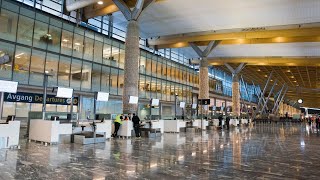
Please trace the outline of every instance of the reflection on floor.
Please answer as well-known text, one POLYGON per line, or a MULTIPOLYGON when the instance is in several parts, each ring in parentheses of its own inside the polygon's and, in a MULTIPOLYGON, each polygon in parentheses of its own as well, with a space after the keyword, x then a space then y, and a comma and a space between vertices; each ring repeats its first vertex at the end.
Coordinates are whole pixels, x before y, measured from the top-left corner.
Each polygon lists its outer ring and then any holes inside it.
POLYGON ((50 146, 46 147, 35 143, 28 143, 24 140, 21 144, 21 150, 0 150, 0 179, 100 179, 132 179, 136 178, 143 179, 213 179, 217 178, 244 179, 319 179, 320 157, 320 136, 317 132, 312 130, 304 124, 258 124, 251 127, 234 128, 227 131, 216 130, 208 132, 192 134, 165 134, 161 137, 156 138, 128 139, 115 139, 108 141, 104 144, 80 146, 75 144, 50 146))

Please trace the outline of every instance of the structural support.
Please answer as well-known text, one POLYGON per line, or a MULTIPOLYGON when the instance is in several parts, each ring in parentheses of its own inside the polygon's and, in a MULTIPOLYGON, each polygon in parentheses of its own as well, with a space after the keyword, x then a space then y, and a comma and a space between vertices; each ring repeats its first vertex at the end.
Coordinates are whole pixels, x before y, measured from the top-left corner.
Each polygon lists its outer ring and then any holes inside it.
POLYGON ((256 110, 254 113, 253 117, 254 119, 257 113, 258 113, 260 108, 261 102, 262 100, 264 103, 264 95, 267 89, 268 85, 271 80, 271 79, 273 72, 274 71, 272 71, 269 76, 264 88, 264 89, 260 95, 256 110))
POLYGON ((265 103, 264 104, 262 110, 261 111, 263 115, 265 111, 265 109, 267 106, 267 105, 272 93, 273 93, 274 88, 277 82, 277 81, 276 79, 269 93, 265 103))
POLYGON ((139 54, 140 56, 139 41, 140 31, 138 22, 137 21, 143 10, 153 2, 153 0, 138 0, 133 10, 131 10, 123 0, 113 0, 113 1, 128 21, 126 38, 125 41, 126 44, 125 49, 124 75, 123 99, 123 113, 127 114, 130 113, 137 113, 138 104, 129 104, 129 96, 138 96, 138 92, 139 70, 139 54))
POLYGON ((209 99, 209 82, 208 67, 208 63, 207 58, 208 56, 212 51, 219 43, 221 41, 211 41, 203 52, 199 47, 194 44, 196 43, 190 43, 190 45, 200 58, 201 58, 199 72, 199 99, 209 99))
POLYGON ((287 91, 288 91, 288 86, 287 86, 282 96, 280 102, 279 100, 279 104, 276 108, 274 112, 274 114, 277 114, 279 109, 280 104, 283 100, 287 91))
POLYGON ((279 99, 280 101, 281 94, 284 89, 286 85, 287 84, 283 84, 283 85, 280 91, 279 92, 279 93, 276 100, 275 101, 274 106, 272 110, 272 114, 274 114, 276 109, 279 104, 279 99))
POLYGON ((232 74, 233 79, 232 80, 232 109, 233 115, 239 117, 241 112, 240 101, 240 89, 239 78, 239 74, 243 68, 244 68, 246 64, 245 63, 241 63, 236 69, 233 69, 230 65, 226 63, 225 66, 229 69, 232 74))

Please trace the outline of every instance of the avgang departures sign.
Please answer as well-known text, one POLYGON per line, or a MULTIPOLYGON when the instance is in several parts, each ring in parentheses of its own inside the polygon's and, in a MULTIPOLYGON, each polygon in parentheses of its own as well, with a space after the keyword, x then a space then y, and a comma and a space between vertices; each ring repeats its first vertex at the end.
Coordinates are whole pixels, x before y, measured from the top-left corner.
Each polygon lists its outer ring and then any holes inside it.
MULTIPOLYGON (((42 103, 43 99, 43 94, 28 93, 20 92, 15 93, 17 94, 11 93, 4 93, 4 101, 9 102, 16 102, 33 103, 42 103)), ((71 99, 69 98, 62 98, 56 97, 53 95, 47 95, 46 103, 49 104, 68 105, 70 105, 71 101, 71 99)), ((74 97, 73 101, 73 105, 78 105, 78 97, 74 97)))

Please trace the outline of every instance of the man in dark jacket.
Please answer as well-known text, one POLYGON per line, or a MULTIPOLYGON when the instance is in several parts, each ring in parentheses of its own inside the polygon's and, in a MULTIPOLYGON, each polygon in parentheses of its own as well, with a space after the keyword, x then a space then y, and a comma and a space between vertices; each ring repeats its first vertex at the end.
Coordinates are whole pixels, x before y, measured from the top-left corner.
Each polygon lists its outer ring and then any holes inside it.
POLYGON ((221 115, 218 117, 219 123, 219 127, 223 128, 222 127, 222 123, 223 117, 221 115))
POLYGON ((133 114, 132 120, 134 129, 135 131, 136 137, 141 137, 140 132, 140 120, 138 116, 135 115, 137 114, 133 114))
POLYGON ((230 117, 228 115, 226 118, 226 122, 227 128, 229 131, 230 123, 229 125, 230 121, 230 117))

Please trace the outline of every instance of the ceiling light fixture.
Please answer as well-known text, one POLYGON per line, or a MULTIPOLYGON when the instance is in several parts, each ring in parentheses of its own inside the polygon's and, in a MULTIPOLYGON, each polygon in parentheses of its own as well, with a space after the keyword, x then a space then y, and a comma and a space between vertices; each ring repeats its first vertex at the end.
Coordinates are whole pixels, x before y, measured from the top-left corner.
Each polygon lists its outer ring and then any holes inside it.
POLYGON ((260 72, 262 70, 258 69, 257 71, 260 72))
POLYGON ((103 1, 98 1, 97 4, 102 5, 103 3, 103 1))
POLYGON ((289 70, 285 71, 288 72, 292 72, 289 70))

